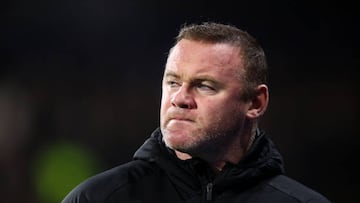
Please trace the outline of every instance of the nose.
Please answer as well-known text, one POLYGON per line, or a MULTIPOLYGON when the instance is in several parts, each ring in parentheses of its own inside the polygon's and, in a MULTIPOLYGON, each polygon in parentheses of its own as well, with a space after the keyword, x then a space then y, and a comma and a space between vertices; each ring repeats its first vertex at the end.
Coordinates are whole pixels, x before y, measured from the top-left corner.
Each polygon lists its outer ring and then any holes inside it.
POLYGON ((179 88, 177 92, 174 93, 172 99, 171 97, 171 102, 172 106, 180 108, 191 109, 197 108, 196 107, 196 103, 193 96, 188 88, 184 85, 179 88))

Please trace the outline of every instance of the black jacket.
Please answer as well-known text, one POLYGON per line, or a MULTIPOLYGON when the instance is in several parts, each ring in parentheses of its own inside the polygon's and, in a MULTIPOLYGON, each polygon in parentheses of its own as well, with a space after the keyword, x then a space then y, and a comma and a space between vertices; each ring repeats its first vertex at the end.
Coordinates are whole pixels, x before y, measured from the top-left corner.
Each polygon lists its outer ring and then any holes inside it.
POLYGON ((261 203, 265 202, 272 203, 324 203, 329 202, 325 197, 301 184, 283 175, 283 164, 281 155, 275 148, 270 139, 263 133, 258 133, 251 149, 239 164, 227 164, 219 175, 214 176, 205 162, 199 159, 179 160, 170 149, 165 146, 162 140, 161 130, 157 129, 145 143, 136 152, 132 161, 94 176, 85 181, 71 191, 61 203, 113 203, 117 202, 132 203, 148 202, 167 203, 188 202, 186 203, 216 202, 261 203))

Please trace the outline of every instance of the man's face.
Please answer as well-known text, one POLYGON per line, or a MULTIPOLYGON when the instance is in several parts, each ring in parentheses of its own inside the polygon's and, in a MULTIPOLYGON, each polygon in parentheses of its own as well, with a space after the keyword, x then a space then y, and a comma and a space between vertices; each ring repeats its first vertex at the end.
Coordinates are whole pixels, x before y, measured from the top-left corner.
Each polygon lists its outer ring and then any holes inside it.
POLYGON ((183 39, 173 48, 168 58, 164 74, 162 88, 162 96, 160 118, 161 129, 164 137, 163 138, 167 146, 173 149, 192 155, 203 153, 212 148, 225 147, 220 145, 230 142, 234 136, 238 136, 241 133, 249 104, 241 100, 242 83, 240 77, 242 71, 241 64, 242 62, 239 56, 239 48, 220 43, 216 44, 204 43, 183 39))

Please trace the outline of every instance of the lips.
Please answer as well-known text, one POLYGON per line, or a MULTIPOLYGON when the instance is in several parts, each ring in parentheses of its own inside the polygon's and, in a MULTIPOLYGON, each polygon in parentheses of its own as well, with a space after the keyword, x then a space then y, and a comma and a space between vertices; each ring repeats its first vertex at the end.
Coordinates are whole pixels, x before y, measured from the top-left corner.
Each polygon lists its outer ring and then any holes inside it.
POLYGON ((167 116, 167 117, 166 121, 168 122, 173 121, 177 121, 190 122, 194 122, 194 120, 189 114, 174 112, 169 112, 167 116))
POLYGON ((194 124, 194 122, 193 120, 182 117, 177 117, 173 118, 169 118, 165 124, 167 130, 174 131, 178 131, 178 130, 182 131, 186 129, 190 126, 194 124))
POLYGON ((173 120, 184 121, 192 121, 190 122, 194 121, 190 119, 189 118, 181 117, 170 117, 169 120, 173 120))
POLYGON ((167 123, 169 124, 174 123, 190 123, 194 122, 194 121, 188 118, 184 117, 171 117, 169 118, 167 123))

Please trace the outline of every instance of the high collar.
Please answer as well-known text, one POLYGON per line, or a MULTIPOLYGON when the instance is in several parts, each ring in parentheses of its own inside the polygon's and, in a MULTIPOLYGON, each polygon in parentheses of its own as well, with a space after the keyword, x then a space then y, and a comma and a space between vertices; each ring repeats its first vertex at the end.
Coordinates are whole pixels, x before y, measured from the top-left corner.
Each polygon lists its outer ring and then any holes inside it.
POLYGON ((177 158, 174 152, 170 149, 166 147, 162 139, 162 134, 160 129, 158 127, 152 134, 150 138, 146 140, 144 144, 135 152, 134 159, 139 159, 154 163, 164 170, 172 180, 194 189, 200 185, 202 180, 212 181, 214 184, 224 188, 228 185, 239 184, 244 186, 248 184, 253 184, 267 178, 284 172, 283 165, 283 159, 271 140, 267 137, 263 131, 258 130, 257 134, 252 146, 239 163, 235 164, 228 163, 221 172, 215 177, 211 175, 208 164, 200 159, 195 158, 183 161, 177 158))

